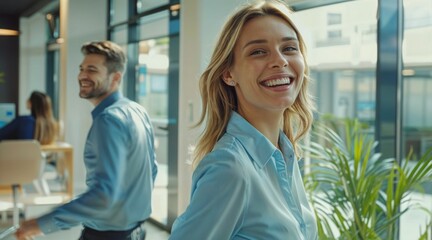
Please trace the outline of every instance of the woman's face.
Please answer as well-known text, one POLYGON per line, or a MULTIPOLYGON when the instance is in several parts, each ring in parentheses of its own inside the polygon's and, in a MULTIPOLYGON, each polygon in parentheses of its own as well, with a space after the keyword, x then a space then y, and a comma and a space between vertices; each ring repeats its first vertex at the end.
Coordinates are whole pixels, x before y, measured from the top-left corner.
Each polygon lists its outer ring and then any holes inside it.
POLYGON ((279 17, 271 16, 264 16, 255 18, 246 23, 240 34, 239 38, 234 49, 234 62, 229 71, 224 73, 224 81, 229 84, 231 80, 236 83, 235 88, 237 94, 239 111, 245 113, 259 114, 273 112, 282 112, 293 104, 297 97, 303 81, 305 67, 303 55, 300 51, 299 42, 296 34, 292 27, 285 21, 279 17))

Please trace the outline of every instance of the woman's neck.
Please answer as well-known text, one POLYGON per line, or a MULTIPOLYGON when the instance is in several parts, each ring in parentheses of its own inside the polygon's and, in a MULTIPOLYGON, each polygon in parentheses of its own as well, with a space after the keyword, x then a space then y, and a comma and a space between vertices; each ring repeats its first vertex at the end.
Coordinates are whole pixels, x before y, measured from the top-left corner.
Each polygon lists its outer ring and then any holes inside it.
POLYGON ((279 133, 282 126, 283 113, 271 112, 260 113, 252 112, 241 111, 237 112, 244 118, 259 131, 271 142, 272 142, 274 146, 279 148, 278 144, 279 138, 279 133))

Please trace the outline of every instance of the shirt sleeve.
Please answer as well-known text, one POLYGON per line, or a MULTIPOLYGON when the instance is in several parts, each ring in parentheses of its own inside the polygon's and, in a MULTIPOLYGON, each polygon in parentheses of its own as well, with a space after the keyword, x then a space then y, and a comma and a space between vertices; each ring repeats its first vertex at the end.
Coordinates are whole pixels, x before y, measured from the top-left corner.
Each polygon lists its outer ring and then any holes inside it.
POLYGON ((184 239, 198 240, 203 239, 210 240, 231 239, 232 237, 240 227, 243 221, 245 209, 248 204, 248 182, 242 169, 244 169, 239 162, 234 159, 208 159, 203 160, 193 174, 193 178, 191 202, 186 210, 174 223, 169 240, 184 239))
POLYGON ((94 180, 86 192, 70 202, 57 208, 52 212, 37 219, 38 223, 43 233, 47 234, 62 229, 67 229, 80 223, 85 223, 87 219, 104 219, 110 208, 118 204, 122 204, 122 186, 125 172, 127 141, 127 130, 123 123, 119 120, 108 115, 103 115, 94 122, 91 133, 98 137, 94 143, 95 152, 98 156, 95 168, 88 171, 94 171, 94 180))

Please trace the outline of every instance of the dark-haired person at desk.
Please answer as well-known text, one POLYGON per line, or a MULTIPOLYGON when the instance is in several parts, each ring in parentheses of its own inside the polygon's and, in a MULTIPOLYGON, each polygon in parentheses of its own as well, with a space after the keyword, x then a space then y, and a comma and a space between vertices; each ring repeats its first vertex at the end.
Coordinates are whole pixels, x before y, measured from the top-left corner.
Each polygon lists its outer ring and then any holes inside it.
POLYGON ((53 116, 51 100, 49 96, 44 93, 37 91, 33 91, 27 102, 27 108, 31 110, 31 115, 25 115, 16 117, 14 120, 0 129, 0 140, 27 139, 36 139, 43 145, 52 143, 57 139, 58 126, 57 122, 53 116))

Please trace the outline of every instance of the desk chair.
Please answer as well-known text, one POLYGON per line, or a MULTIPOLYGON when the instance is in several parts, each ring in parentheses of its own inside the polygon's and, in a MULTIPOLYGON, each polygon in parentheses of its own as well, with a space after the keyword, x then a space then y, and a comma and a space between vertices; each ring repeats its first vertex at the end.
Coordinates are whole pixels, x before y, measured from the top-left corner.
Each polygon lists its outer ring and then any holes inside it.
POLYGON ((9 140, 5 141, 0 141, 0 185, 9 185, 12 187, 13 203, 13 225, 18 227, 19 223, 18 194, 19 186, 24 184, 31 183, 35 180, 39 180, 41 173, 41 168, 43 159, 41 153, 40 145, 38 141, 34 140, 9 140))

